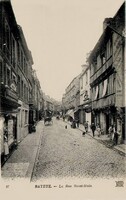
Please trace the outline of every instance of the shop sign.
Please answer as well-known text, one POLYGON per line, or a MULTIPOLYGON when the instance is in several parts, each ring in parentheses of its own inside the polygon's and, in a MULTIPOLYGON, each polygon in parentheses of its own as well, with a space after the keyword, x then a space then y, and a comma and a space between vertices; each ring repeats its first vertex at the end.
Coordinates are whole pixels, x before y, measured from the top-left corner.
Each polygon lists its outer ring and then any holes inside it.
POLYGON ((24 103, 20 100, 18 100, 18 104, 22 105, 24 103))
POLYGON ((6 91, 6 95, 16 100, 18 100, 17 95, 11 90, 7 89, 6 91))
POLYGON ((86 113, 90 113, 92 110, 91 106, 85 105, 84 109, 86 113))

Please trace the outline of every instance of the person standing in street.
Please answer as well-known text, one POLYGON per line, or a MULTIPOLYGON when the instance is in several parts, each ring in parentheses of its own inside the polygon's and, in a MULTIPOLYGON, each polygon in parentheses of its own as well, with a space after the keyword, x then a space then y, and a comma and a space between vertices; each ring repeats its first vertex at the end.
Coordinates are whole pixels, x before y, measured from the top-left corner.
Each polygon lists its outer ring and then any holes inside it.
POLYGON ((87 120, 84 124, 85 130, 87 134, 88 132, 88 122, 87 120))
POLYGON ((119 134, 117 131, 114 132, 113 145, 117 145, 118 144, 118 140, 119 134))
POLYGON ((76 120, 77 128, 79 128, 79 119, 76 120))
POLYGON ((65 115, 63 115, 63 121, 65 121, 65 115))
POLYGON ((115 131, 114 128, 113 124, 112 126, 111 124, 108 130, 108 138, 109 136, 111 141, 112 141, 113 135, 115 131))
POLYGON ((98 137, 102 136, 101 135, 101 129, 99 124, 97 124, 96 131, 97 129, 98 137))
POLYGON ((95 133, 96 127, 94 123, 91 124, 91 129, 93 134, 93 138, 95 136, 94 131, 95 133))

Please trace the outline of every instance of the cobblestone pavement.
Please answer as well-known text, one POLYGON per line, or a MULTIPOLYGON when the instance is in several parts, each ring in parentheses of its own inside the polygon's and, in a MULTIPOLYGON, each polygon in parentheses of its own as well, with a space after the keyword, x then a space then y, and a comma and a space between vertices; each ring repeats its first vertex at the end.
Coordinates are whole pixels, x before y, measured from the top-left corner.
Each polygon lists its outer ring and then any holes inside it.
POLYGON ((44 127, 44 131, 42 139, 41 147, 39 153, 35 166, 33 173, 32 181, 43 180, 43 179, 54 178, 84 178, 124 178, 126 177, 125 160, 126 158, 111 149, 108 148, 91 137, 89 135, 83 136, 81 131, 77 129, 72 129, 69 124, 65 129, 66 124, 61 120, 54 120, 53 125, 48 125, 44 127))

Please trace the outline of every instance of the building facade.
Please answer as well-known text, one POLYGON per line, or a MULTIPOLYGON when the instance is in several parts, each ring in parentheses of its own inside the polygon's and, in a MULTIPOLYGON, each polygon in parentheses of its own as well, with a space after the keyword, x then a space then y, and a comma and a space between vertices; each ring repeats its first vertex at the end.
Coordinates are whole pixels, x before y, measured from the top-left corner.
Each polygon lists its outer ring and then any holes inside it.
POLYGON ((80 123, 84 124, 84 122, 88 121, 89 125, 91 124, 91 106, 90 89, 90 70, 89 65, 85 64, 87 65, 82 65, 82 71, 80 75, 80 95, 79 116, 80 123))
POLYGON ((19 37, 17 41, 17 79, 17 83, 18 91, 17 89, 18 95, 18 103, 21 105, 18 107, 17 124, 17 139, 19 143, 29 132, 29 99, 31 87, 31 83, 29 77, 29 73, 32 71, 29 71, 29 68, 31 68, 33 63, 32 57, 27 45, 23 32, 20 26, 18 24, 19 36, 19 37))
MULTIPOLYGON (((28 48, 22 28, 17 24, 16 20, 10 0, 2 0, 0 3, 0 29, 1 27, 0 34, 0 124, 1 130, 0 128, 1 140, 1 161, 3 161, 7 154, 9 155, 17 144, 24 139, 24 138, 29 132, 29 124, 33 121, 34 115, 37 116, 39 115, 35 113, 31 118, 31 112, 36 108, 38 112, 41 108, 42 102, 41 94, 40 89, 41 91, 40 85, 38 79, 34 75, 32 67, 33 63, 32 55, 28 48)), ((37 120, 40 118, 38 116, 37 120)))
POLYGON ((125 116, 125 89, 124 82, 125 78, 124 76, 125 72, 124 65, 124 60, 125 42, 123 34, 125 26, 125 3, 124 3, 113 18, 109 18, 105 19, 103 26, 103 33, 100 38, 89 57, 90 69, 91 73, 90 78, 91 91, 92 109, 92 121, 96 124, 100 124, 102 130, 103 130, 104 134, 108 134, 108 129, 111 124, 114 125, 116 129, 119 134, 119 142, 125 141, 125 132, 124 128, 125 116))
POLYGON ((79 88, 80 90, 79 86, 80 82, 79 84, 79 74, 78 76, 74 78, 65 90, 65 93, 62 98, 62 107, 63 111, 62 112, 66 114, 71 116, 72 118, 76 118, 74 117, 78 118, 78 114, 77 110, 78 112, 79 98, 79 88))
POLYGON ((2 159, 4 154, 6 154, 5 149, 5 145, 9 146, 8 147, 8 151, 12 150, 15 145, 17 142, 17 123, 18 107, 21 105, 18 103, 17 82, 17 73, 18 69, 17 64, 18 60, 17 53, 17 42, 19 34, 19 32, 14 15, 10 2, 10 1, 4 2, 6 1, 0 1, 0 26, 2 31, 0 31, 0 84, 0 113, 1 133, 1 153, 2 159))

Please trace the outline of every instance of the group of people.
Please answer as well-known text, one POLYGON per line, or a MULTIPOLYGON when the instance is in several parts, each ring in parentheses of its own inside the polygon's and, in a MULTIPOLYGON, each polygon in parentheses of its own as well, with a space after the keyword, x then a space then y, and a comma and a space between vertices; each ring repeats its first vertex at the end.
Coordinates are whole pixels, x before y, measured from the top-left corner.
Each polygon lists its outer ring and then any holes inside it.
POLYGON ((100 137, 102 132, 99 124, 96 125, 96 127, 94 123, 91 124, 91 129, 93 134, 93 138, 95 135, 95 131, 97 131, 98 137, 100 137))
MULTIPOLYGON (((110 125, 108 131, 108 137, 110 137, 110 139, 113 143, 115 145, 119 144, 118 143, 119 133, 116 131, 115 126, 116 125, 110 125)), ((95 123, 92 123, 90 126, 90 127, 92 131, 93 137, 94 137, 96 133, 99 138, 101 136, 103 131, 102 130, 99 124, 95 125, 95 123)), ((88 134, 89 128, 89 124, 87 120, 84 124, 84 130, 83 134, 84 136, 87 132, 88 134)))
MULTIPOLYGON (((87 121, 85 122, 84 123, 84 129, 83 134, 84 136, 87 132, 88 134, 89 129, 93 130, 92 131, 93 136, 94 138, 95 134, 99 137, 102 135, 103 131, 98 123, 95 125, 95 123, 91 123, 91 124, 90 126, 88 121, 87 121)), ((118 141, 118 140, 119 135, 115 128, 115 125, 110 125, 108 131, 108 137, 110 137, 110 140, 113 141, 113 144, 117 145, 118 141)), ((79 123, 80 125, 79 119, 74 120, 76 119, 72 120, 71 121, 71 127, 73 128, 77 128, 75 127, 79 128, 79 123)), ((65 119, 65 117, 63 117, 63 122, 65 119)))
POLYGON ((116 146, 118 144, 119 132, 115 129, 115 125, 110 125, 109 129, 108 130, 108 136, 109 136, 111 141, 113 141, 116 146))
MULTIPOLYGON (((119 133, 116 131, 115 126, 116 125, 110 125, 109 129, 108 130, 108 137, 110 137, 110 140, 113 141, 113 144, 116 145, 118 144, 119 133)), ((97 133, 98 137, 100 137, 102 133, 102 130, 99 124, 96 125, 96 127, 94 123, 91 124, 91 128, 92 132, 94 138, 95 134, 95 130, 97 133)), ((87 124, 86 122, 85 129, 86 131, 87 128, 87 124)))
MULTIPOLYGON (((99 124, 98 123, 96 127, 94 123, 92 123, 90 127, 92 131, 93 137, 95 136, 95 132, 96 130, 99 137, 100 137, 101 133, 101 129, 99 124)), ((89 125, 87 120, 84 124, 85 132, 86 133, 87 133, 89 129, 89 125)))

